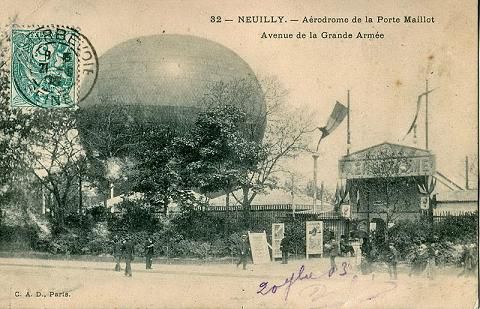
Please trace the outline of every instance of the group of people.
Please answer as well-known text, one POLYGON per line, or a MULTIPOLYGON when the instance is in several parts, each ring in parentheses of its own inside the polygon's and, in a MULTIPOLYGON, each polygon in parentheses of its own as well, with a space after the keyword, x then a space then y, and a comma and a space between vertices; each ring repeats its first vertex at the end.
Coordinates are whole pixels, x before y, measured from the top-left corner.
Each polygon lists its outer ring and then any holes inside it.
POLYGON ((336 271, 337 269, 336 261, 335 260, 337 256, 347 256, 354 257, 356 254, 354 249, 347 237, 345 235, 341 235, 339 244, 333 236, 325 245, 326 253, 329 254, 331 271, 336 271))
MULTIPOLYGON (((394 243, 390 242, 386 248, 384 247, 381 248, 381 253, 375 251, 379 251, 378 248, 375 248, 371 239, 365 237, 362 241, 361 250, 362 258, 360 267, 362 274, 372 274, 373 279, 374 273, 372 265, 374 260, 376 260, 375 255, 379 255, 382 261, 386 262, 390 279, 397 280, 397 266, 400 259, 400 254, 394 243)), ((435 262, 434 258, 428 258, 426 249, 426 245, 421 246, 421 253, 411 261, 411 266, 409 276, 413 274, 417 274, 427 269, 427 275, 429 278, 433 278, 433 267, 435 262)))
MULTIPOLYGON (((248 238, 246 234, 242 234, 239 246, 239 259, 237 263, 237 267, 242 264, 243 266, 243 270, 247 270, 246 269, 247 262, 250 255, 250 247, 248 242, 248 238)), ((280 243, 280 249, 282 253, 282 264, 288 264, 288 257, 291 247, 291 239, 285 232, 280 243)))
POLYGON ((438 256, 439 251, 435 242, 428 243, 424 240, 420 238, 413 246, 411 256, 411 267, 409 272, 409 276, 416 274, 425 273, 429 279, 433 279, 434 275, 434 271, 436 263, 436 256, 438 256))
MULTIPOLYGON (((120 263, 122 258, 125 260, 125 276, 132 277, 132 272, 131 263, 134 259, 135 247, 131 237, 126 237, 122 239, 116 236, 114 238, 113 251, 113 255, 115 263, 115 271, 122 271, 120 263)), ((154 252, 154 244, 151 238, 149 236, 145 243, 145 251, 146 269, 152 269, 152 264, 154 252)))
MULTIPOLYGON (((434 242, 429 243, 419 240, 413 244, 411 251, 409 260, 411 265, 409 275, 424 273, 428 278, 433 279, 435 266, 438 264, 437 258, 439 254, 439 250, 438 245, 434 242)), ((125 276, 132 276, 131 262, 134 260, 135 248, 132 238, 128 237, 121 239, 115 235, 113 249, 113 254, 115 262, 115 271, 121 271, 121 259, 125 259, 125 276)), ((336 271, 337 267, 335 259, 338 255, 347 256, 354 256, 357 254, 345 235, 341 235, 340 243, 338 243, 334 237, 325 244, 326 253, 329 255, 331 271, 336 271)), ((360 269, 363 274, 374 274, 372 265, 374 261, 378 259, 378 248, 375 247, 372 240, 364 237, 360 245, 361 257, 360 269)), ((463 271, 459 275, 463 275, 467 276, 475 273, 478 264, 478 260, 475 245, 464 245, 461 260, 463 271)), ((382 252, 383 260, 387 263, 390 279, 397 280, 397 266, 400 254, 394 243, 390 242, 387 247, 382 247, 382 252)), ((248 242, 248 238, 245 233, 241 238, 239 245, 239 259, 237 263, 237 267, 242 264, 244 271, 246 268, 247 262, 250 255, 250 246, 248 242)), ((154 253, 154 244, 151 238, 147 237, 144 248, 146 269, 152 269, 152 264, 154 253)), ((280 249, 282 252, 282 264, 288 264, 288 256, 292 245, 290 237, 285 233, 280 245, 280 249)))

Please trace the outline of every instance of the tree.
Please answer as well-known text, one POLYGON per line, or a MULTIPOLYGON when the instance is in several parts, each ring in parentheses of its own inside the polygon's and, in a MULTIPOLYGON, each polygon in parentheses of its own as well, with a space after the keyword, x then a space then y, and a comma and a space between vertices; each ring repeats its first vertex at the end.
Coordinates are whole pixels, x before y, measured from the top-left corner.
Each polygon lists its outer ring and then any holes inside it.
POLYGON ((226 83, 222 82, 215 84, 205 98, 207 110, 200 114, 191 133, 181 142, 180 153, 186 171, 192 180, 189 185, 200 187, 204 191, 210 191, 222 189, 227 193, 231 192, 236 201, 242 205, 245 226, 250 226, 250 205, 257 194, 267 188, 272 188, 276 186, 276 174, 283 171, 281 165, 282 161, 288 158, 293 158, 306 148, 306 138, 312 127, 298 111, 287 108, 285 98, 287 94, 276 79, 265 79, 262 83, 263 97, 266 103, 266 109, 251 110, 251 101, 255 99, 251 97, 253 86, 249 80, 237 80, 226 83), (242 189, 242 196, 238 196, 233 191, 238 188, 242 189), (265 130, 265 135, 262 141, 258 137, 258 133, 265 130))
POLYGON ((179 168, 184 186, 188 188, 194 188, 201 193, 206 194, 223 190, 229 193, 238 183, 238 174, 240 168, 254 169, 263 154, 261 146, 258 142, 247 137, 250 132, 245 132, 246 113, 238 105, 220 104, 210 106, 200 113, 191 131, 185 136, 176 139, 176 149, 181 162, 179 168))
MULTIPOLYGON (((139 122, 138 118, 131 115, 139 111, 135 108, 119 104, 112 106, 101 104, 109 98, 102 97, 99 103, 92 108, 88 109, 80 109, 76 115, 81 144, 83 145, 88 163, 88 172, 89 180, 95 184, 104 193, 105 199, 109 197, 108 191, 112 188, 114 183, 119 187, 125 184, 124 177, 132 166, 130 153, 135 150, 140 141, 137 135, 139 122)), ((131 188, 127 188, 122 191, 127 191, 131 188)))
MULTIPOLYGON (((31 189, 31 183, 24 183, 31 180, 27 172, 26 155, 28 151, 28 139, 32 126, 30 109, 12 109, 10 99, 10 65, 11 61, 10 56, 10 38, 8 32, 8 26, 0 29, 0 220, 8 204, 15 209, 20 209, 20 213, 24 222, 28 222, 28 211, 30 199, 27 191, 31 189)), ((10 24, 14 23, 15 17, 10 22, 10 24)))
MULTIPOLYGON (((31 130, 30 109, 12 109, 10 105, 10 40, 7 27, 0 30, 0 172, 0 187, 8 186, 14 174, 23 168, 23 159, 27 149, 28 144, 26 140, 31 130)), ((4 187, 3 191, 8 189, 4 187)))
POLYGON ((46 111, 33 108, 11 108, 10 103, 10 61, 9 38, 6 28, 0 34, 0 171, 0 186, 3 197, 9 197, 17 204, 21 206, 22 211, 26 216, 33 203, 32 198, 39 187, 43 187, 52 193, 56 202, 55 214, 57 223, 63 227, 64 213, 72 190, 75 185, 74 180, 78 175, 81 159, 81 148, 78 143, 77 133, 72 115, 73 111, 65 110, 46 111), (15 195, 9 194, 15 191, 15 195), (20 182, 21 186, 15 185, 20 182))
POLYGON ((150 127, 145 127, 139 126, 135 129, 141 141, 131 153, 131 157, 134 161, 135 167, 134 171, 129 175, 133 191, 144 193, 144 198, 155 208, 160 210, 165 214, 172 199, 183 198, 181 190, 179 176, 176 167, 174 144, 173 141, 176 136, 175 132, 167 127, 160 126, 150 127))
POLYGON ((408 158, 402 149, 397 151, 391 148, 383 148, 367 153, 364 165, 365 172, 375 178, 360 182, 362 191, 366 191, 379 190, 383 199, 373 212, 384 214, 386 226, 398 219, 402 211, 410 208, 411 204, 410 196, 406 194, 403 190, 408 187, 414 185, 416 189, 416 183, 413 177, 399 177, 405 167, 409 165, 408 158))
POLYGON ((32 129, 28 138, 29 146, 29 169, 47 191, 53 195, 55 202, 53 211, 55 223, 60 229, 64 227, 64 221, 67 211, 78 210, 70 206, 72 194, 76 196, 78 187, 80 174, 85 167, 84 152, 79 142, 79 136, 76 127, 76 121, 73 110, 65 109, 60 109, 56 110, 37 110, 32 113, 32 121, 35 125, 32 129))
POLYGON ((242 198, 232 195, 243 207, 245 219, 249 225, 249 216, 250 206, 253 200, 258 193, 267 188, 271 189, 277 186, 276 181, 276 176, 283 171, 282 164, 285 160, 295 158, 298 154, 307 149, 308 138, 311 131, 312 126, 308 118, 299 111, 287 106, 286 101, 286 97, 287 93, 276 79, 268 79, 263 82, 264 95, 266 102, 266 109, 263 118, 266 123, 265 135, 261 145, 263 154, 255 168, 252 169, 244 168, 240 170, 239 184, 242 190, 242 198))

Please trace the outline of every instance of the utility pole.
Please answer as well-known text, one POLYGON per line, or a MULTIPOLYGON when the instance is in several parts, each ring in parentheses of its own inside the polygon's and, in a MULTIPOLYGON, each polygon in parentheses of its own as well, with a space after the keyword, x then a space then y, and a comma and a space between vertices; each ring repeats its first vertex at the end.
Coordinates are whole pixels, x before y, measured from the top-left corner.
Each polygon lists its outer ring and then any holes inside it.
POLYGON ((313 200, 313 208, 314 214, 317 210, 316 208, 317 196, 317 162, 319 155, 318 153, 314 153, 312 156, 314 160, 314 172, 313 170, 314 176, 314 181, 313 200))
POLYGON ((425 117, 425 135, 426 133, 425 140, 425 147, 427 151, 429 149, 429 145, 428 136, 429 136, 428 129, 428 98, 429 90, 428 83, 428 79, 426 79, 426 91, 425 98, 426 102, 425 117))
POLYGON ((466 184, 465 186, 466 190, 469 190, 469 165, 468 156, 466 156, 465 161, 465 176, 466 184))
POLYGON ((350 122, 350 90, 347 90, 347 155, 351 154, 350 153, 351 143, 350 122))
POLYGON ((295 217, 295 211, 294 196, 295 177, 294 173, 291 173, 291 199, 292 215, 294 219, 295 217))

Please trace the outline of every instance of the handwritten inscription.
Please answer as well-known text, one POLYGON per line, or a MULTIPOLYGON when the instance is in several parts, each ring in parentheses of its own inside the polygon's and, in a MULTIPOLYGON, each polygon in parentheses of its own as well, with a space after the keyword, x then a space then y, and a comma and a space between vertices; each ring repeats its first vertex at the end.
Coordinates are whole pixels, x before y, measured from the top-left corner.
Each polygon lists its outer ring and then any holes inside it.
POLYGON ((343 262, 339 268, 330 268, 327 272, 317 275, 310 271, 307 271, 303 264, 296 272, 293 272, 280 283, 273 284, 268 281, 262 281, 259 285, 256 293, 263 296, 280 294, 283 295, 283 300, 287 301, 294 286, 298 285, 299 291, 295 294, 305 301, 311 302, 312 304, 319 305, 323 308, 330 307, 349 306, 360 303, 373 301, 378 298, 383 296, 397 288, 397 283, 388 281, 387 282, 379 281, 368 283, 369 289, 360 288, 362 284, 357 275, 350 272, 352 268, 348 262, 343 262), (336 280, 332 281, 328 280, 336 273, 336 278, 348 278, 345 285, 336 280), (346 297, 338 298, 338 294, 341 289, 346 297), (327 279, 322 281, 319 279, 327 279))
MULTIPOLYGON (((256 293, 264 296, 270 294, 275 294, 284 288, 284 300, 287 300, 291 289, 293 285, 299 281, 316 280, 328 275, 329 279, 336 272, 336 268, 330 268, 329 271, 318 276, 315 276, 312 271, 308 273, 305 271, 305 267, 306 266, 302 265, 297 272, 293 272, 290 276, 285 278, 284 282, 279 284, 271 284, 267 281, 264 281, 259 284, 259 288, 256 293)), ((344 276, 347 274, 347 270, 351 268, 350 264, 346 262, 342 262, 342 267, 340 271, 339 276, 344 276)), ((356 278, 356 276, 353 277, 356 278)))

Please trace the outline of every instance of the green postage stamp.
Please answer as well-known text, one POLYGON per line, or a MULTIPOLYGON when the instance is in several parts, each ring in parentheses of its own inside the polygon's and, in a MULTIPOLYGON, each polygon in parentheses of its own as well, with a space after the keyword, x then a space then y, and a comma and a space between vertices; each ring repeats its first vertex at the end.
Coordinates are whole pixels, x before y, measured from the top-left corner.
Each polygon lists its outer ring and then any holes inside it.
POLYGON ((34 29, 13 28, 11 38, 11 97, 12 107, 66 108, 74 106, 78 99, 77 85, 78 77, 78 58, 80 37, 77 30, 64 27, 53 28, 41 27, 34 29))

